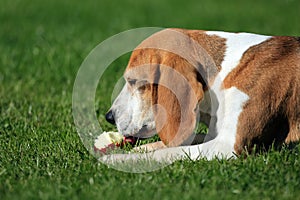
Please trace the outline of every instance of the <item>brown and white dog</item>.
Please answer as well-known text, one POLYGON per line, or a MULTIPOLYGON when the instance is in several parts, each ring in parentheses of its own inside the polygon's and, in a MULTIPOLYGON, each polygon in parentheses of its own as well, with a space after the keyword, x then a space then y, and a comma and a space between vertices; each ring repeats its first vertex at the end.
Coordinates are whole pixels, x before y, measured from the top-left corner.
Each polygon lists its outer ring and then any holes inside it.
MULTIPOLYGON (((284 36, 266 36, 257 34, 175 29, 166 29, 151 36, 145 40, 133 51, 124 75, 126 82, 125 86, 116 99, 106 117, 109 122, 116 124, 119 132, 126 136, 148 138, 157 133, 162 141, 145 146, 156 151, 152 154, 155 160, 162 160, 171 157, 175 159, 181 159, 188 154, 194 160, 200 157, 211 159, 215 157, 228 158, 241 154, 245 149, 249 151, 255 146, 260 147, 268 147, 274 143, 278 145, 300 141, 300 38, 284 36), (198 119, 210 125, 208 136, 194 136, 193 132, 198 119), (209 114, 210 120, 202 117, 204 113, 209 114), (190 145, 196 141, 201 144, 190 145)), ((118 160, 134 158, 134 154, 118 156, 118 160)))

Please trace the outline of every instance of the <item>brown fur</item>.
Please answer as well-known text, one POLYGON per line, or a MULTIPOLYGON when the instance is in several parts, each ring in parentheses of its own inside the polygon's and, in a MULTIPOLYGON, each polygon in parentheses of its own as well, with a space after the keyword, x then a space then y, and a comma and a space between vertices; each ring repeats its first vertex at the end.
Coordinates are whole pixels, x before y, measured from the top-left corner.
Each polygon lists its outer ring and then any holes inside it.
POLYGON ((258 145, 258 147, 266 147, 270 145, 275 141, 275 144, 280 144, 298 141, 300 137, 300 98, 299 94, 300 90, 300 45, 299 38, 291 37, 274 37, 264 42, 250 48, 244 54, 239 65, 228 75, 224 81, 224 88, 236 87, 240 90, 249 95, 250 99, 244 106, 244 108, 239 118, 235 147, 236 153, 241 153, 245 147, 250 148, 254 145, 258 145))

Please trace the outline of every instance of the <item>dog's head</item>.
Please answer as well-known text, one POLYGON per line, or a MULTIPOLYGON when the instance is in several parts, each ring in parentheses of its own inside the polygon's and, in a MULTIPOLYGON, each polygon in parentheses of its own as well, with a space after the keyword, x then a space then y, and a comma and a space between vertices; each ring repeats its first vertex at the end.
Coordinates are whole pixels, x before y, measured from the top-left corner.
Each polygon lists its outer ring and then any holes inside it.
POLYGON ((193 43, 188 41, 188 38, 178 42, 164 32, 150 37, 134 50, 132 54, 124 74, 126 82, 121 92, 114 102, 106 117, 109 122, 116 124, 119 131, 125 136, 133 136, 143 138, 148 138, 158 133, 162 141, 169 146, 176 146, 182 144, 192 134, 195 127, 198 110, 198 104, 203 98, 206 84, 196 67, 183 56, 179 55, 170 49, 152 48, 156 46, 160 46, 162 42, 168 45, 175 42, 175 47, 169 47, 175 49, 182 48, 181 50, 187 49, 194 50, 193 43))

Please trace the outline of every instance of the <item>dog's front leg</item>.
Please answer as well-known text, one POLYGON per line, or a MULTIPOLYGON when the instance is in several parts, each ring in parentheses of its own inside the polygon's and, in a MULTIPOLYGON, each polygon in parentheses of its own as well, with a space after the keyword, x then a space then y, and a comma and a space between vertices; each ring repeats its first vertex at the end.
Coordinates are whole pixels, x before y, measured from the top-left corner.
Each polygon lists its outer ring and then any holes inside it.
MULTIPOLYGON (((161 149, 167 148, 167 146, 161 141, 157 141, 152 143, 146 144, 139 146, 133 148, 133 151, 142 152, 149 152, 161 149)), ((207 135, 205 134, 195 134, 191 136, 191 141, 192 141, 191 145, 202 144, 207 135)), ((189 145, 188 143, 187 145, 189 145)))
POLYGON ((158 142, 154 142, 152 143, 146 144, 139 146, 133 148, 133 151, 142 152, 150 152, 155 150, 162 149, 168 147, 161 141, 156 141, 158 142))

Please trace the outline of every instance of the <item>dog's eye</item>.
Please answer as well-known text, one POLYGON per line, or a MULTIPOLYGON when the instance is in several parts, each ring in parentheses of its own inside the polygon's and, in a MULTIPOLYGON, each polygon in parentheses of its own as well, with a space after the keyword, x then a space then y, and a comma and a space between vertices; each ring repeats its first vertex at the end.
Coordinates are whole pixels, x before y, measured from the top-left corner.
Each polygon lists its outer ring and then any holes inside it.
POLYGON ((143 80, 139 81, 137 81, 136 86, 137 87, 139 91, 144 91, 146 88, 148 84, 149 86, 149 83, 147 81, 143 80))
POLYGON ((127 79, 127 81, 130 87, 137 89, 141 92, 144 91, 149 83, 145 80, 129 79, 127 79))

